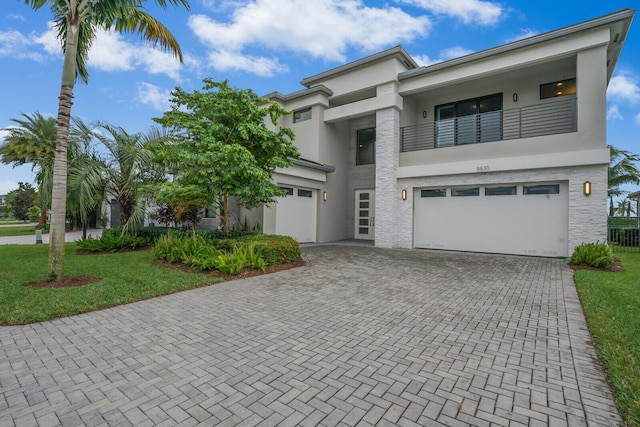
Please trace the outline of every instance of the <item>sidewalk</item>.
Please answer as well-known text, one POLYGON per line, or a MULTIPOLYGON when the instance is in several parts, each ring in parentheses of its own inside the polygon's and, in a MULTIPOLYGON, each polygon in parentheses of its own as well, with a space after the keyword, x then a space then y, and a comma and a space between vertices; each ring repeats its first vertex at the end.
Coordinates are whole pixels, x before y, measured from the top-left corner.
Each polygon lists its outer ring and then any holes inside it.
MULTIPOLYGON (((35 230, 34 233, 30 235, 0 237, 0 245, 13 244, 36 244, 35 230)), ((66 232, 65 237, 65 242, 73 242, 82 238, 82 230, 76 231, 66 232)), ((102 229, 87 229, 87 237, 92 236, 90 237, 96 238, 100 237, 102 233, 102 229)), ((43 244, 49 244, 49 234, 45 232, 42 236, 43 244)))

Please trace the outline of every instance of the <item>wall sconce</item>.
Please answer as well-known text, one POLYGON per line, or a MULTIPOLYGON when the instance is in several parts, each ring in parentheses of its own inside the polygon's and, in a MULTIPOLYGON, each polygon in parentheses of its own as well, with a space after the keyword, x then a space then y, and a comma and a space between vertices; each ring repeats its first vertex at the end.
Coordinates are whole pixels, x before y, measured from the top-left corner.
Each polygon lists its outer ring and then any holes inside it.
POLYGON ((423 118, 427 119, 425 118, 427 118, 427 113, 425 109, 422 113, 423 118))
POLYGON ((407 190, 405 189, 403 189, 401 195, 403 201, 407 199, 407 190))
POLYGON ((518 94, 516 93, 514 93, 512 97, 514 103, 518 101, 518 94))
POLYGON ((591 192, 591 185, 590 181, 585 181, 583 185, 583 194, 586 196, 590 196, 591 192))
POLYGON ((327 193, 325 190, 323 193, 323 201, 326 202, 327 200, 327 193))

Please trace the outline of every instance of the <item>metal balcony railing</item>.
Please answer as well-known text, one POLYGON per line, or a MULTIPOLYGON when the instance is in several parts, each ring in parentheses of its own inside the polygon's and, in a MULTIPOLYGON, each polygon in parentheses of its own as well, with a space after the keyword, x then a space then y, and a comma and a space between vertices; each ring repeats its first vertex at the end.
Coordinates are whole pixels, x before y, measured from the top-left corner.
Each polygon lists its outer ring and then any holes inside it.
POLYGON ((573 132, 577 131, 576 97, 563 97, 561 99, 521 108, 495 111, 474 115, 465 116, 401 128, 401 151, 406 152, 504 140, 508 140, 573 132))

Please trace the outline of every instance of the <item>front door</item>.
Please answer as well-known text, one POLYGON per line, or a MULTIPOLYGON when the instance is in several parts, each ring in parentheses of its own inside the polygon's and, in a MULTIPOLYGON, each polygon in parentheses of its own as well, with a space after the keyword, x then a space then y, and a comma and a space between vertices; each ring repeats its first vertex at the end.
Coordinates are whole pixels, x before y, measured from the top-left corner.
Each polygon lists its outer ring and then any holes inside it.
POLYGON ((359 239, 374 240, 375 235, 374 231, 375 223, 375 190, 356 190, 355 195, 355 229, 354 238, 359 239))

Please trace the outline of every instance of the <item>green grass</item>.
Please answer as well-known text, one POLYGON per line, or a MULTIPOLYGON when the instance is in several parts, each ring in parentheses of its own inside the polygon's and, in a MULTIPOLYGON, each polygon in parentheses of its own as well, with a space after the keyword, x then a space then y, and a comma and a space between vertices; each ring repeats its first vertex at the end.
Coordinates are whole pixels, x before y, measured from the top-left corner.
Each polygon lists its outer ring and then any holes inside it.
POLYGON ((640 254, 617 254, 623 263, 625 271, 616 273, 580 270, 575 272, 575 280, 588 323, 603 365, 614 391, 619 408, 626 424, 640 427, 640 254))
POLYGON ((0 226, 0 237, 32 235, 35 236, 35 229, 33 225, 25 225, 23 226, 8 226, 6 227, 0 226))
POLYGON ((123 253, 94 255, 75 255, 75 243, 67 243, 66 247, 65 268, 65 276, 89 275, 104 278, 99 282, 80 287, 54 288, 31 288, 23 285, 45 279, 47 274, 48 245, 0 245, 0 257, 2 264, 0 271, 0 325, 31 323, 91 311, 212 284, 222 279, 195 273, 188 273, 154 264, 152 250, 123 253))

